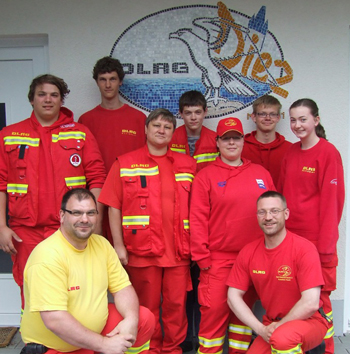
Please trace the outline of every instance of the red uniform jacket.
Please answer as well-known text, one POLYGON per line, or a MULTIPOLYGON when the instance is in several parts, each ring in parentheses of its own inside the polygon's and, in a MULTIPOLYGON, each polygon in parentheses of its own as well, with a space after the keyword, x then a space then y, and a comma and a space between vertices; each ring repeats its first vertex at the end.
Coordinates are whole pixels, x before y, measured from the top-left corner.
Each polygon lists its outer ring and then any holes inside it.
MULTIPOLYGON (((203 126, 202 127, 200 137, 196 143, 194 152, 193 157, 197 162, 197 172, 212 162, 215 161, 216 157, 219 155, 216 142, 216 133, 213 131, 203 126)), ((171 150, 185 154, 190 155, 186 129, 184 125, 175 130, 170 145, 171 150)))
MULTIPOLYGON (((150 155, 147 146, 119 157, 120 169, 120 177, 122 180, 123 190, 122 222, 124 241, 128 252, 141 256, 161 256, 164 252, 164 236, 162 233, 162 225, 161 190, 159 173, 157 164, 150 155)), ((175 194, 174 223, 175 254, 178 259, 187 259, 190 257, 189 242, 189 198, 196 167, 195 161, 190 157, 174 152, 169 149, 167 153, 168 159, 172 161, 174 174, 174 183, 176 183, 175 194)))
POLYGON ((45 161, 41 161, 40 147, 41 143, 39 129, 41 127, 33 112, 30 118, 4 128, 0 134, 0 191, 7 192, 10 218, 10 225, 14 224, 34 227, 37 223, 41 188, 38 176, 44 170, 48 177, 54 180, 55 191, 53 196, 57 210, 52 211, 59 223, 59 213, 62 197, 69 189, 81 187, 96 188, 102 188, 106 175, 103 161, 95 140, 91 133, 85 126, 74 122, 72 111, 62 107, 59 118, 52 126, 48 127, 51 143, 50 151, 52 166, 47 166, 45 161))

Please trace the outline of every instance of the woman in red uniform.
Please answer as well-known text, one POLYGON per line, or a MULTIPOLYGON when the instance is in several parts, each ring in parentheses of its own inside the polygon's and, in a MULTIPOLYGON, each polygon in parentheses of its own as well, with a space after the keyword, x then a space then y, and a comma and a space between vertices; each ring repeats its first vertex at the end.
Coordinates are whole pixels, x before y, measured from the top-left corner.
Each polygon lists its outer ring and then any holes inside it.
MULTIPOLYGON (((201 313, 201 319, 199 333, 200 353, 217 353, 222 352, 227 326, 229 330, 229 353, 244 353, 248 348, 252 331, 236 318, 230 310, 227 304, 227 292, 226 279, 238 254, 242 247, 251 241, 263 236, 256 219, 256 199, 267 190, 274 190, 272 179, 268 171, 260 165, 253 164, 248 160, 240 157, 244 143, 242 123, 236 118, 227 118, 220 120, 217 129, 217 145, 221 155, 210 165, 198 172, 193 184, 190 214, 191 240, 191 249, 192 259, 196 261, 201 270, 198 293, 201 313)), ((247 291, 245 300, 249 306, 255 302, 256 296, 254 291, 247 291)))
MULTIPOLYGON (((337 149, 325 139, 324 130, 320 123, 320 119, 316 103, 310 99, 299 99, 290 106, 290 120, 291 130, 301 140, 292 145, 285 155, 282 165, 278 189, 286 197, 291 214, 286 226, 289 230, 312 241, 319 251, 325 283, 321 293, 325 313, 332 319, 332 309, 329 297, 331 292, 336 289, 336 268, 338 261, 336 246, 339 237, 338 228, 342 213, 344 201, 344 175, 341 157, 337 149)), ((326 353, 334 353, 334 346, 333 337, 334 331, 333 326, 327 333, 325 338, 326 344, 326 353)))

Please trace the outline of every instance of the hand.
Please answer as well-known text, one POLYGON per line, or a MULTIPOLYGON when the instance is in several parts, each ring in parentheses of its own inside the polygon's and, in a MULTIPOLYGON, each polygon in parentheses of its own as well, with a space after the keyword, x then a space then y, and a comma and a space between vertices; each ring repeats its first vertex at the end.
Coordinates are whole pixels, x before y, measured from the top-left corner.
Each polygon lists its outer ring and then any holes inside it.
POLYGON ((9 255, 13 255, 17 254, 17 251, 13 244, 12 239, 13 238, 18 242, 23 242, 20 238, 13 230, 6 226, 1 226, 0 229, 0 249, 1 249, 5 252, 11 254, 9 255))
POLYGON ((278 322, 273 322, 267 326, 264 326, 262 330, 259 334, 268 344, 273 333, 278 326, 278 322))
POLYGON ((137 335, 138 323, 138 319, 136 318, 130 318, 126 317, 121 321, 118 324, 111 332, 106 335, 108 337, 112 337, 116 335, 122 335, 126 338, 130 338, 131 339, 127 339, 131 342, 132 346, 135 343, 137 335))
POLYGON ((124 245, 115 245, 114 247, 117 254, 122 265, 124 266, 128 264, 128 253, 124 245))
POLYGON ((107 336, 103 338, 103 343, 102 350, 101 352, 105 354, 124 354, 132 345, 131 339, 131 335, 127 336, 127 335, 116 334, 112 336, 111 337, 107 336))

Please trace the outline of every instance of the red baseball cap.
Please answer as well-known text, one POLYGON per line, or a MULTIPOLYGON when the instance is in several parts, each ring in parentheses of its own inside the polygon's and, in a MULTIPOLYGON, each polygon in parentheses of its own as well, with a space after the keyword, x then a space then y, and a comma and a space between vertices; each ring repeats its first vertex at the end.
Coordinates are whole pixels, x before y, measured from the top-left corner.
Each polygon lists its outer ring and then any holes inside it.
POLYGON ((235 131, 239 133, 243 136, 244 136, 243 128, 242 125, 241 121, 237 118, 233 117, 228 117, 230 118, 225 118, 219 121, 217 128, 217 134, 220 138, 221 137, 225 134, 230 131, 235 131))

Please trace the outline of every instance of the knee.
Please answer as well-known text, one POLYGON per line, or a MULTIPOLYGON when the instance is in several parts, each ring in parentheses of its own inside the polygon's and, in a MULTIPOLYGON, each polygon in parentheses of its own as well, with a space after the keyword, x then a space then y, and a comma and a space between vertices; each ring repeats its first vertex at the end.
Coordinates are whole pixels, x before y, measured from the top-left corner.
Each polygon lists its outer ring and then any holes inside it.
POLYGON ((273 349, 274 348, 277 352, 286 350, 290 351, 292 349, 297 351, 295 352, 300 352, 297 350, 300 350, 302 344, 301 341, 301 337, 297 338, 290 333, 286 333, 286 331, 278 331, 278 328, 272 335, 270 339, 270 343, 273 349))
POLYGON ((152 335, 154 331, 155 327, 155 319, 154 315, 148 308, 141 306, 140 305, 139 314, 139 330, 142 328, 145 332, 149 333, 152 335))

